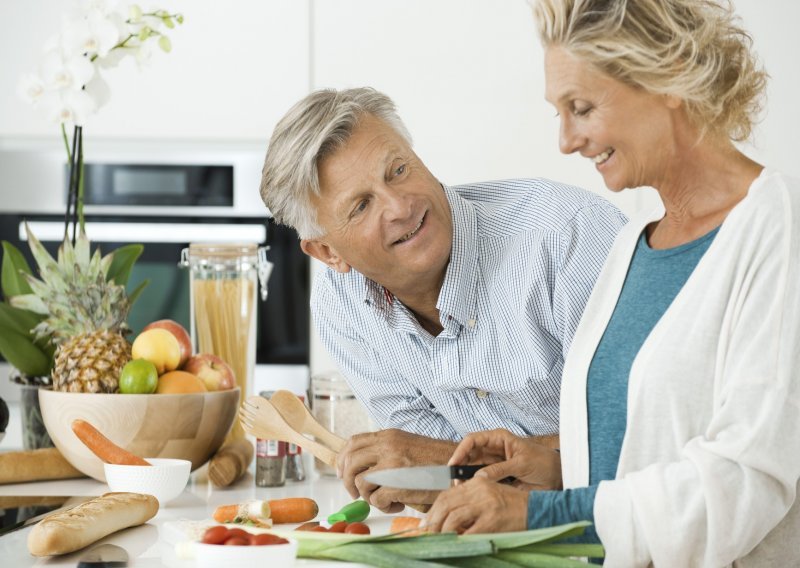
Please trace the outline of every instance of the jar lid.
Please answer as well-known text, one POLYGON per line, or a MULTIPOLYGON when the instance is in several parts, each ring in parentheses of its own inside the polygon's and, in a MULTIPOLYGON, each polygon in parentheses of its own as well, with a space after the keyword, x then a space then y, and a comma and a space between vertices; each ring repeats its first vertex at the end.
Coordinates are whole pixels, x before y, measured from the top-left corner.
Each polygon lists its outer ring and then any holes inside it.
POLYGON ((255 257, 257 254, 258 245, 253 243, 193 243, 189 245, 189 258, 199 257, 229 259, 233 259, 241 257, 255 257))

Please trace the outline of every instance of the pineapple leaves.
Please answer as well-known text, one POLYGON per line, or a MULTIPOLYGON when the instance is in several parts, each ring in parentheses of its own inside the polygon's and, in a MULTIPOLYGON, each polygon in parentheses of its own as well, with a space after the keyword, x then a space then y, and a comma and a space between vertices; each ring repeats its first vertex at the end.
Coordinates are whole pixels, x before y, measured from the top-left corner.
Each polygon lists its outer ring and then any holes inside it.
POLYGON ((113 280, 117 285, 126 285, 131 273, 134 264, 145 248, 140 244, 128 244, 114 250, 111 254, 113 258, 106 277, 109 281, 113 280))
POLYGON ((2 245, 4 251, 0 279, 0 285, 3 295, 6 299, 12 296, 31 293, 31 289, 26 279, 26 275, 32 275, 32 272, 22 253, 12 244, 3 240, 2 245))

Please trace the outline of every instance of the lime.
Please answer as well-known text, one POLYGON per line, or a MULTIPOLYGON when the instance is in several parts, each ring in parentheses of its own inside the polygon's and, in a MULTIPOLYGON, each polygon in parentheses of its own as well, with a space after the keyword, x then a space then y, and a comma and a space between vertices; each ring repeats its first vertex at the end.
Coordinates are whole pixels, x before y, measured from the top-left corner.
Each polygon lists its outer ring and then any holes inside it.
POLYGON ((154 392, 158 384, 158 375, 156 367, 152 362, 144 359, 135 359, 128 362, 122 369, 119 379, 119 388, 121 393, 126 394, 149 394, 154 392))

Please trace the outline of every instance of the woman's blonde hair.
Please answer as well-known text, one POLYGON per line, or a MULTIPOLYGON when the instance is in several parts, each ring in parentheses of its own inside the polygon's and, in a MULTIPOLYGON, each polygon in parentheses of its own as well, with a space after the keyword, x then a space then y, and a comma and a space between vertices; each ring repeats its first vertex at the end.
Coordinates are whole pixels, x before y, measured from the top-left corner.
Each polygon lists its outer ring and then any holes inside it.
POLYGON ((768 76, 751 50, 752 38, 742 29, 729 0, 534 0, 533 7, 541 40, 546 47, 559 46, 618 80, 653 93, 678 96, 684 101, 688 116, 703 134, 710 132, 723 134, 736 141, 747 140, 762 108, 768 76))

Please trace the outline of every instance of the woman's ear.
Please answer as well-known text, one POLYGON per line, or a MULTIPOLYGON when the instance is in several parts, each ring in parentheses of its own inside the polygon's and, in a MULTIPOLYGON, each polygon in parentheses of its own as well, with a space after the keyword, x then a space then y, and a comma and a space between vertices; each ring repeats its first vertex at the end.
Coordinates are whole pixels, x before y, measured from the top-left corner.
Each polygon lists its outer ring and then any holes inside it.
POLYGON ((301 249, 304 253, 322 262, 334 270, 341 273, 346 273, 350 271, 351 266, 341 258, 334 248, 323 241, 315 239, 302 239, 300 243, 301 249))

